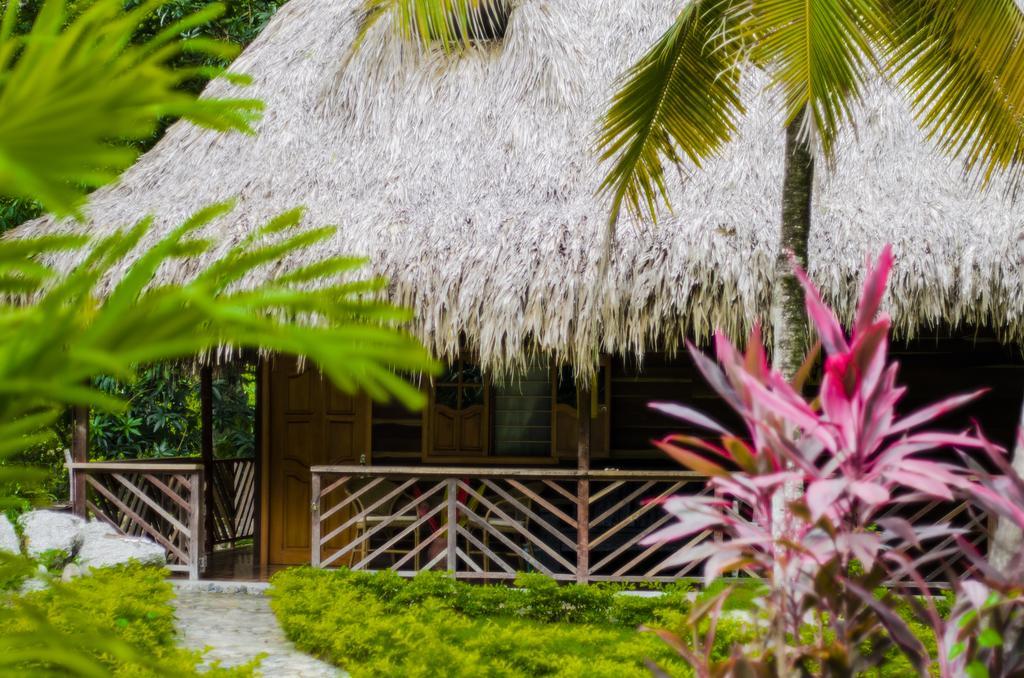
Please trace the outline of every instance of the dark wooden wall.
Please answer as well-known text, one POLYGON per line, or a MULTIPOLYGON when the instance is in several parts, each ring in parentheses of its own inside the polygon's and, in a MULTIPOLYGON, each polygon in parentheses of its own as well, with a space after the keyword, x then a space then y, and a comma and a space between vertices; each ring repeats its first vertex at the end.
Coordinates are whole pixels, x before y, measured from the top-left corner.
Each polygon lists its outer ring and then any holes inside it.
POLYGON ((900 408, 904 414, 944 397, 988 387, 989 392, 970 406, 952 413, 936 423, 937 427, 953 430, 966 428, 975 418, 989 438, 1005 446, 1012 446, 1024 395, 1024 357, 1019 347, 1000 344, 991 331, 959 331, 941 330, 928 332, 910 341, 894 341, 890 354, 901 364, 898 382, 908 387, 900 408))
MULTIPOLYGON (((890 357, 900 363, 898 382, 908 389, 898 408, 901 415, 945 397, 982 388, 991 389, 975 403, 936 422, 935 427, 951 430, 964 429, 977 419, 987 436, 1004 446, 1012 446, 1024 395, 1024 356, 1018 347, 1001 344, 990 331, 953 331, 947 329, 925 332, 911 340, 895 340, 890 357)), ((640 367, 635 360, 616 358, 612 361, 611 392, 611 457, 627 467, 632 460, 658 464, 661 456, 649 442, 673 432, 700 434, 704 432, 648 409, 649 401, 664 400, 685 403, 716 419, 732 430, 742 431, 739 420, 707 385, 684 350, 672 356, 660 351, 646 354, 640 367)))

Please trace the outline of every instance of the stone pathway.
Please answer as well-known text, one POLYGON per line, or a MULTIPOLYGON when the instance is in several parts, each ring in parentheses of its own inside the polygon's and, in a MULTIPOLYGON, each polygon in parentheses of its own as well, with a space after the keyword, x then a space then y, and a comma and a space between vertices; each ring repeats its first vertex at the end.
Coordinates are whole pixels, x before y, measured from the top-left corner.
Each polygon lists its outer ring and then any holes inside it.
POLYGON ((198 583, 179 582, 177 586, 177 598, 175 602, 182 645, 190 649, 209 649, 205 656, 208 662, 220 661, 222 666, 233 666, 246 663, 261 653, 266 653, 258 671, 267 678, 323 678, 346 675, 329 665, 298 651, 285 637, 260 587, 214 587, 198 583))

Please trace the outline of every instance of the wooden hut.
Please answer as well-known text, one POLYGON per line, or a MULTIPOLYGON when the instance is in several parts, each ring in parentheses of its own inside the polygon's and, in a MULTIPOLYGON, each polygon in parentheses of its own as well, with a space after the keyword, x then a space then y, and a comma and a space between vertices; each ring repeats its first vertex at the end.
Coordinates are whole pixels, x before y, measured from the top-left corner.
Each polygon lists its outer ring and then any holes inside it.
MULTIPOLYGON (((759 320, 770 333, 771 270, 778 250, 783 129, 756 72, 746 77, 747 108, 735 142, 702 168, 682 167, 669 189, 675 210, 654 225, 623 219, 614 235, 608 267, 601 267, 610 206, 596 194, 603 170, 594 153, 595 126, 621 74, 670 22, 672 6, 659 0, 506 0, 506 11, 466 51, 450 54, 401 41, 384 18, 352 52, 362 17, 360 0, 290 0, 232 67, 254 78, 243 93, 218 80, 208 93, 262 98, 267 108, 254 136, 224 135, 177 123, 119 182, 92 195, 85 224, 41 219, 22 228, 31 233, 79 230, 103 235, 153 213, 152 240, 209 203, 234 198, 239 206, 209 230, 226 248, 281 211, 304 204, 307 224, 340 224, 337 238, 304 256, 367 255, 372 272, 388 278, 390 299, 415 311, 412 330, 451 369, 425 387, 431 404, 418 413, 336 391, 288 357, 267 356, 260 362, 259 458, 253 462, 256 559, 264 565, 306 562, 408 571, 439 566, 471 578, 509 577, 517 569, 536 569, 564 579, 664 578, 687 574, 666 562, 671 547, 638 547, 639 539, 667 519, 646 500, 697 485, 694 478, 673 471, 647 444, 674 427, 644 407, 652 399, 673 399, 720 410, 680 349, 683 339, 705 340, 715 327, 740 336, 759 320)), ((927 399, 980 381, 996 389, 978 412, 1004 440, 1014 425, 1021 400, 1019 346, 1024 333, 1021 216, 996 185, 981 193, 960 177, 960 168, 934 153, 889 85, 877 84, 860 103, 859 127, 841 142, 835 166, 818 172, 809 271, 841 313, 850 316, 863 264, 887 241, 898 257, 887 302, 908 364, 904 380, 923 384, 927 399)), ((191 513, 170 523, 158 513, 180 508, 203 481, 184 468, 175 487, 148 471, 78 467, 93 480, 79 498, 123 527, 147 520, 196 543, 202 522, 191 513), (107 489, 116 473, 141 492, 107 489), (144 478, 147 473, 177 495, 175 500, 144 478)), ((160 271, 162 281, 186 281, 203 263, 160 271)), ((202 548, 182 546, 183 568, 198 573, 202 548)))

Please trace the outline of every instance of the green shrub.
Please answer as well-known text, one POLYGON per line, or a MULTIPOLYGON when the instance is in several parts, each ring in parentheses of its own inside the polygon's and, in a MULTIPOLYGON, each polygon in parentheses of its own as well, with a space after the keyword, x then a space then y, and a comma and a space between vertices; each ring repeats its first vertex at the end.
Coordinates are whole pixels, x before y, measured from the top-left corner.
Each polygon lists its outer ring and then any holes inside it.
POLYGON ((298 568, 280 572, 272 579, 272 605, 288 637, 302 649, 346 669, 352 676, 592 676, 613 678, 650 675, 643 662, 653 659, 671 675, 689 675, 686 666, 656 635, 636 632, 635 621, 655 621, 661 608, 681 604, 682 590, 655 599, 613 595, 618 587, 560 585, 548 579, 531 575, 519 578, 517 588, 472 585, 457 581, 439 572, 424 573, 406 582, 393 573, 373 574, 298 568))
MULTIPOLYGON (((563 585, 538 574, 520 575, 513 586, 467 584, 440 572, 424 572, 409 580, 389 571, 375 573, 294 568, 277 573, 272 580, 272 606, 288 637, 302 649, 348 670, 353 676, 649 676, 643 660, 651 659, 669 675, 693 675, 683 661, 654 634, 637 631, 638 625, 669 630, 687 643, 694 633, 685 623, 692 599, 703 601, 733 587, 719 620, 712 657, 717 660, 727 659, 736 647, 750 646, 758 633, 750 618, 757 615, 764 586, 755 579, 723 579, 698 592, 688 583, 665 585, 659 597, 615 595, 627 587, 619 585, 563 585)), ((893 650, 872 676, 891 678, 916 675, 903 654, 893 650)), ((934 635, 907 608, 900 611, 931 652, 935 652, 934 635)), ((702 637, 706 631, 707 621, 695 631, 702 637)))
MULTIPOLYGON (((197 675, 196 665, 201 659, 201 653, 180 648, 176 645, 173 608, 170 603, 174 593, 163 569, 138 565, 96 570, 92 575, 78 578, 68 583, 54 582, 50 588, 0 601, 0 651, 10 651, 6 644, 26 649, 18 643, 42 642, 41 638, 54 635, 36 633, 49 626, 67 643, 82 641, 84 647, 100 648, 92 659, 114 676, 182 676, 197 675)), ((18 666, 18 676, 53 675, 55 667, 37 663, 18 666)), ((253 675, 253 665, 234 669, 215 667, 204 675, 215 677, 253 675)), ((0 666, 0 674, 6 675, 4 666, 0 666)))

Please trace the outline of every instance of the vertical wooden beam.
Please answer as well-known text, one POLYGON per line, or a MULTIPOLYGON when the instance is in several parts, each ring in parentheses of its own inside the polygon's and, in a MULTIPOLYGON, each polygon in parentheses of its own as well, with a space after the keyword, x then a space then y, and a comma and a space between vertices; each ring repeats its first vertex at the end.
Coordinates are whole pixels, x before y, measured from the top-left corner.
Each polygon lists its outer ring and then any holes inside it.
POLYGON ((262 523, 263 509, 262 479, 264 470, 263 440, 264 418, 263 399, 266 395, 263 380, 263 357, 258 357, 255 366, 255 397, 254 420, 254 468, 252 500, 253 504, 253 547, 257 562, 261 562, 263 529, 262 523))
MULTIPOLYGON (((74 463, 88 463, 89 411, 88 406, 76 406, 71 409, 72 420, 71 458, 74 463)), ((70 491, 73 513, 84 518, 86 514, 86 473, 69 470, 70 491)))
POLYGON ((319 473, 313 472, 311 478, 311 495, 312 499, 311 508, 311 565, 316 568, 321 567, 321 477, 319 473))
POLYGON ((201 496, 203 491, 204 473, 197 470, 190 474, 191 489, 189 496, 189 532, 188 557, 189 579, 198 580, 202 567, 204 543, 201 496))
POLYGON ((447 560, 446 569, 450 572, 455 572, 457 565, 456 550, 457 546, 456 541, 457 501, 457 481, 454 477, 446 480, 447 490, 447 529, 446 533, 447 541, 447 560))
POLYGON ((579 473, 577 493, 577 524, 577 569, 576 578, 579 583, 584 583, 588 580, 589 570, 589 501, 590 491, 588 473, 590 469, 591 415, 591 395, 589 384, 578 388, 577 402, 578 443, 577 448, 577 469, 579 473))
POLYGON ((269 504, 270 490, 271 455, 272 451, 270 443, 274 425, 272 405, 273 394, 272 385, 272 357, 261 358, 258 368, 258 382, 261 388, 257 398, 260 426, 260 436, 258 452, 260 461, 259 483, 258 487, 259 497, 259 567, 264 568, 269 567, 269 556, 271 533, 269 524, 271 511, 269 504))
POLYGON ((213 381, 212 366, 205 365, 200 368, 200 403, 201 425, 201 452, 204 471, 204 485, 202 490, 204 495, 203 510, 203 521, 205 537, 204 545, 206 552, 213 551, 214 531, 214 486, 213 401, 213 381))

